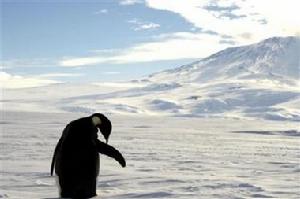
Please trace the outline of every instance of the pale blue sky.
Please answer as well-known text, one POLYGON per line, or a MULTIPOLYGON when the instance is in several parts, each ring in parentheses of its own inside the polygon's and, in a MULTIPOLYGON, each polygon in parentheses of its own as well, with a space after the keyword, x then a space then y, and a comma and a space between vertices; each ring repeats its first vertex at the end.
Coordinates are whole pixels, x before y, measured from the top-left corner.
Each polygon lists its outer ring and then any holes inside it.
POLYGON ((292 17, 293 12, 297 13, 296 9, 291 9, 297 5, 286 6, 285 1, 278 0, 270 12, 267 1, 219 1, 209 0, 205 1, 155 0, 67 0, 1 0, 1 20, 2 24, 1 57, 2 80, 9 81, 14 81, 15 77, 22 78, 29 81, 33 79, 66 82, 89 81, 93 82, 126 80, 138 78, 165 69, 179 66, 199 59, 224 48, 256 42, 267 37, 292 35, 300 33, 292 17), (278 10, 285 11, 289 10, 289 14, 279 19, 273 14, 278 10), (42 73, 42 77, 37 76, 42 73))

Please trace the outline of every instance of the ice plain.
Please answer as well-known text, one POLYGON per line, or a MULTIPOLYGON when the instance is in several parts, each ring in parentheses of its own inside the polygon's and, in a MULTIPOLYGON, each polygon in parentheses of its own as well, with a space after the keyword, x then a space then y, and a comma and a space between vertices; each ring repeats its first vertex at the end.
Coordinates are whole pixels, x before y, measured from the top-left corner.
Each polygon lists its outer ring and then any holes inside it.
MULTIPOLYGON (((300 135, 299 122, 287 121, 271 121, 259 119, 236 119, 152 116, 148 116, 140 114, 132 115, 123 115, 113 114, 108 116, 113 124, 113 132, 109 142, 123 153, 127 161, 127 167, 123 169, 111 159, 101 155, 101 166, 97 189, 98 194, 97 198, 123 199, 130 198, 176 198, 180 199, 195 198, 213 199, 262 198, 280 198, 295 199, 300 197, 300 135)), ((0 198, 58 198, 58 193, 54 177, 50 177, 49 171, 52 153, 64 127, 69 121, 87 115, 83 113, 40 113, 7 111, 1 113, 1 149, 0 198)))

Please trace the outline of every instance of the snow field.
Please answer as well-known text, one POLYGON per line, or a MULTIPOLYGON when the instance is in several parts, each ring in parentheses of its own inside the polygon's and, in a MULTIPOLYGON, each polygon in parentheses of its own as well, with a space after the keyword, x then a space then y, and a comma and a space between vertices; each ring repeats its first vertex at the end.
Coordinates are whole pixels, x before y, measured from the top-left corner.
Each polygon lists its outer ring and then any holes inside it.
MULTIPOLYGON (((101 164, 100 175, 98 179, 98 198, 111 198, 115 199, 134 198, 208 198, 284 198, 295 199, 300 197, 300 164, 300 142, 299 123, 294 122, 268 121, 263 120, 211 119, 199 118, 146 116, 141 114, 134 116, 114 115, 107 116, 112 120, 113 130, 109 143, 119 149, 127 159, 127 167, 123 169, 113 160, 101 154, 101 164)), ((40 113, 18 112, 3 112, 1 120, 1 161, 0 198, 58 198, 57 189, 55 185, 55 178, 49 176, 52 153, 64 127, 70 121, 86 115, 82 113, 40 113)))

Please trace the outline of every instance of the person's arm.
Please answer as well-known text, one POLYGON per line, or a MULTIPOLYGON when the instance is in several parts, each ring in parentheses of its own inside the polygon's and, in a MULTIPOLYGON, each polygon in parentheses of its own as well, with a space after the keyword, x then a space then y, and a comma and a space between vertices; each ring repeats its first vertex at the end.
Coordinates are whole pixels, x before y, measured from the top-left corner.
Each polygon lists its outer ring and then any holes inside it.
POLYGON ((121 166, 124 167, 126 166, 126 162, 124 158, 120 152, 113 147, 107 144, 96 139, 96 143, 97 151, 100 153, 108 156, 115 159, 117 161, 118 161, 121 166))

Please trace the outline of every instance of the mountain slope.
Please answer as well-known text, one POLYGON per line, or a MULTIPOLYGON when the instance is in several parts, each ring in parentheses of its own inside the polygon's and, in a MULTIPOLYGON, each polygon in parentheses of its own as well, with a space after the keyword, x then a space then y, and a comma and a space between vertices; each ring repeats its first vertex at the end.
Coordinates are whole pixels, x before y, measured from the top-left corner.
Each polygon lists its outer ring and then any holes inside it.
POLYGON ((91 86, 89 85, 77 87, 66 85, 58 85, 45 88, 24 89, 22 95, 20 90, 6 92, 6 96, 13 96, 5 99, 8 108, 14 107, 30 109, 34 108, 38 109, 59 110, 70 112, 83 112, 88 113, 96 111, 124 114, 140 114, 209 117, 259 118, 277 120, 289 120, 300 121, 300 66, 299 62, 300 52, 300 39, 296 37, 274 37, 255 44, 239 47, 229 48, 196 62, 173 69, 157 73, 141 80, 123 83, 109 85, 104 83, 91 86), (46 89, 50 96, 32 95, 46 89), (59 91, 59 96, 53 97, 59 91), (69 93, 74 89, 71 97, 69 93), (30 100, 33 96, 35 100, 30 100))
POLYGON ((150 79, 153 81, 167 81, 174 80, 184 82, 205 82, 222 79, 272 79, 299 80, 300 74, 299 66, 300 60, 300 39, 296 37, 274 37, 255 44, 239 47, 228 48, 210 56, 197 62, 174 69, 152 75, 150 79))
MULTIPOLYGON (((139 88, 139 90, 144 90, 154 86, 159 87, 165 87, 162 91, 159 89, 155 89, 150 92, 142 92, 135 97, 134 103, 130 103, 130 98, 126 97, 118 100, 135 107, 142 112, 146 112, 159 114, 163 113, 177 115, 232 117, 256 117, 269 119, 290 120, 300 120, 300 112, 299 107, 294 106, 300 101, 300 80, 300 40, 296 37, 274 37, 255 44, 239 47, 229 48, 219 52, 197 62, 151 75, 143 82, 150 82, 143 88, 139 88)), ((129 92, 140 92, 134 89, 129 92)))
MULTIPOLYGON (((102 95, 98 96, 99 108, 104 107, 109 104, 109 111, 121 113, 127 112, 136 113, 159 114, 166 114, 175 116, 222 117, 249 117, 280 120, 300 120, 300 111, 297 105, 300 100, 299 77, 299 60, 300 46, 299 38, 295 37, 274 37, 253 45, 231 48, 226 49, 199 61, 173 69, 154 74, 136 83, 139 87, 115 93, 109 97, 102 95)), ((77 102, 89 101, 90 96, 81 96, 77 102)))

